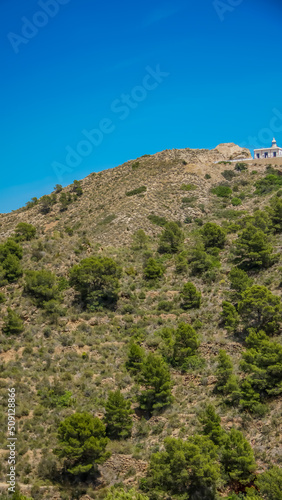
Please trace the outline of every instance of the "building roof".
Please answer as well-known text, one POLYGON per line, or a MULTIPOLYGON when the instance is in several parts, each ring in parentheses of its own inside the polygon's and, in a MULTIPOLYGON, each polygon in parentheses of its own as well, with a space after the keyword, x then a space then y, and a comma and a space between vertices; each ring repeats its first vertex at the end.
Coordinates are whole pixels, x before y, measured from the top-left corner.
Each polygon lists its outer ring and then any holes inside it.
POLYGON ((282 148, 278 147, 277 144, 276 140, 274 137, 272 141, 272 146, 268 148, 257 148, 253 150, 256 151, 271 150, 272 148, 272 150, 276 149, 277 150, 282 150, 282 148))

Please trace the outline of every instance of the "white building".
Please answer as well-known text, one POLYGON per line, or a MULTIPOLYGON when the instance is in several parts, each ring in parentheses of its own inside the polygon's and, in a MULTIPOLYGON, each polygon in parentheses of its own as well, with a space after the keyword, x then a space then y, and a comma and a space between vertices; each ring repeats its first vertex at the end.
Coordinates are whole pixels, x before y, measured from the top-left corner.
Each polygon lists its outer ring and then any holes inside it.
POLYGON ((282 157, 282 148, 278 147, 275 138, 273 138, 272 142, 272 146, 269 148, 254 149, 254 157, 255 159, 264 158, 271 158, 282 157))

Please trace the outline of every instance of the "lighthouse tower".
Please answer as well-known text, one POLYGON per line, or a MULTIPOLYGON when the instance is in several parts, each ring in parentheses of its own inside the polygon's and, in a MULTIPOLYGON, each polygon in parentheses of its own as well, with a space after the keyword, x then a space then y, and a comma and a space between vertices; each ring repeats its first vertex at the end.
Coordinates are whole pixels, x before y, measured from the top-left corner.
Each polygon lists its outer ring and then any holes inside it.
POLYGON ((275 138, 273 138, 272 143, 272 148, 277 148, 277 143, 275 138))

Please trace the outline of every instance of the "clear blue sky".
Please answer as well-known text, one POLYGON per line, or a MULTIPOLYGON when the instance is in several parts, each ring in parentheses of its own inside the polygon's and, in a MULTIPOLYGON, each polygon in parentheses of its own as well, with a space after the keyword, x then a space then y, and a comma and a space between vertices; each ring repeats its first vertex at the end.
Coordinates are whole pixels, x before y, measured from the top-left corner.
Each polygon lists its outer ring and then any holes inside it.
POLYGON ((267 146, 272 134, 282 146, 282 130, 281 3, 275 0, 196 0, 144 0, 140 2, 124 1, 64 0, 0 0, 1 114, 1 157, 0 212, 6 212, 24 205, 33 196, 40 196, 51 191, 56 183, 66 185, 95 171, 106 169, 142 155, 173 148, 212 148, 222 142, 267 146), (67 148, 80 149, 80 157, 66 159, 67 148), (94 129, 91 146, 85 134, 94 129))

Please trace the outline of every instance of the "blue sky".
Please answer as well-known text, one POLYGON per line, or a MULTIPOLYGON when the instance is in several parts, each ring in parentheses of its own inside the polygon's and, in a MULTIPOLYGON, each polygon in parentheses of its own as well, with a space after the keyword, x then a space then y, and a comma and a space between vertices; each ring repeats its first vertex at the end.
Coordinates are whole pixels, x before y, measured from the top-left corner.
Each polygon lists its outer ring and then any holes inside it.
POLYGON ((221 142, 233 142, 251 147, 268 145, 272 134, 282 146, 281 43, 281 5, 277 0, 199 0, 195 2, 179 0, 144 0, 140 2, 125 1, 61 0, 0 0, 1 111, 0 115, 2 166, 0 189, 0 212, 7 212, 22 206, 32 197, 51 192, 56 183, 66 185, 95 171, 113 167, 142 155, 173 148, 213 148, 221 142))

